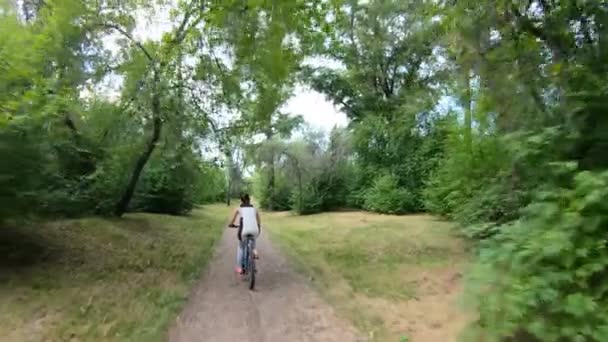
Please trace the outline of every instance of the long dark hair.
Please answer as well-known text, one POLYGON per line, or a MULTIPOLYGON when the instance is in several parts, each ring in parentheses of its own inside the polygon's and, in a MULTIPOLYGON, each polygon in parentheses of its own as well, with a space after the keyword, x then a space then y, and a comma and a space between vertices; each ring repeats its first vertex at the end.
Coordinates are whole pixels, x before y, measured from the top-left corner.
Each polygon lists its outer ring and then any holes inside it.
POLYGON ((250 198, 249 194, 245 193, 240 196, 240 199, 243 204, 250 204, 250 198))

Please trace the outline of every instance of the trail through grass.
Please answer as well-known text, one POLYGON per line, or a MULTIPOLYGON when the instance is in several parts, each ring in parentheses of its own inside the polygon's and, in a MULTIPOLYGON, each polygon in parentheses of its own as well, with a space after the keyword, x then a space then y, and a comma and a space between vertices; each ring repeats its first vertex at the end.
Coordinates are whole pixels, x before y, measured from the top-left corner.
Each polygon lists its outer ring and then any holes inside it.
POLYGON ((212 254, 214 245, 226 220, 226 206, 218 205, 195 210, 191 215, 184 217, 147 214, 131 214, 122 219, 89 218, 57 221, 35 226, 0 228, 0 235, 0 317, 0 341, 158 341, 163 340, 169 323, 175 316, 188 294, 190 286, 212 254))
POLYGON ((273 238, 282 248, 311 279, 341 314, 349 318, 365 333, 377 341, 409 341, 438 342, 455 341, 466 320, 456 301, 461 290, 460 285, 461 272, 467 258, 463 242, 456 237, 450 224, 424 215, 397 216, 379 215, 361 212, 341 212, 298 217, 287 213, 265 213, 263 218, 273 238))

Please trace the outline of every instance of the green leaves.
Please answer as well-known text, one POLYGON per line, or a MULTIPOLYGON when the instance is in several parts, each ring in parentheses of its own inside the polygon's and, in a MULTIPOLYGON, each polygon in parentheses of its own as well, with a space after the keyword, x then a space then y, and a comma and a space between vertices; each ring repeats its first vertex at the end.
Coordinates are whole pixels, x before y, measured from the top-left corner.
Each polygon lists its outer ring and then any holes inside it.
MULTIPOLYGON (((579 172, 575 178, 575 186, 571 189, 555 189, 552 196, 545 196, 528 207, 523 218, 510 227, 506 227, 483 249, 492 253, 482 253, 472 277, 477 293, 469 293, 477 298, 485 297, 479 304, 480 320, 485 327, 484 332, 489 337, 503 337, 514 336, 520 328, 532 334, 542 341, 570 340, 601 341, 607 336, 598 328, 607 324, 608 295, 605 284, 608 265, 608 252, 604 235, 605 229, 593 230, 585 229, 588 222, 605 222, 608 212, 595 206, 592 210, 581 208, 578 203, 596 190, 591 183, 603 190, 608 184, 608 173, 579 172), (484 301, 494 301, 501 304, 496 307, 485 305, 484 301), (486 290, 480 292, 480 286, 487 286, 486 290)), ((608 192, 594 196, 592 203, 608 201, 608 192)))
POLYGON ((291 209, 300 214, 310 214, 322 211, 342 208, 348 205, 349 200, 348 196, 354 183, 354 174, 350 144, 350 136, 347 130, 335 128, 330 135, 328 145, 326 133, 312 130, 302 132, 304 136, 289 142, 282 141, 277 139, 267 140, 248 151, 256 157, 257 174, 254 180, 254 193, 261 206, 268 209, 272 206, 274 210, 291 209))
POLYGON ((417 205, 415 196, 399 186, 396 177, 389 175, 384 175, 375 179, 373 185, 365 191, 364 200, 364 208, 367 210, 383 213, 394 214, 402 214, 410 212, 415 212, 417 209, 417 205))

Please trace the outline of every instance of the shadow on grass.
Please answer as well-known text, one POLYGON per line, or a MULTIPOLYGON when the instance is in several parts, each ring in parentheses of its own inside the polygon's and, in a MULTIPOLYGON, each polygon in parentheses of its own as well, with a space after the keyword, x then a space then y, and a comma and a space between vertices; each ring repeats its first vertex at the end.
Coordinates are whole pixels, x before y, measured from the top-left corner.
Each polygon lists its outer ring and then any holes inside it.
POLYGON ((117 227, 126 230, 137 233, 149 233, 153 231, 153 227, 150 223, 150 219, 136 215, 141 215, 141 213, 137 213, 139 214, 134 214, 120 218, 105 218, 104 220, 111 222, 117 227))
POLYGON ((30 229, 23 230, 12 227, 2 227, 0 230, 0 277, 10 272, 27 269, 47 263, 55 261, 59 256, 59 251, 54 244, 43 236, 30 229))

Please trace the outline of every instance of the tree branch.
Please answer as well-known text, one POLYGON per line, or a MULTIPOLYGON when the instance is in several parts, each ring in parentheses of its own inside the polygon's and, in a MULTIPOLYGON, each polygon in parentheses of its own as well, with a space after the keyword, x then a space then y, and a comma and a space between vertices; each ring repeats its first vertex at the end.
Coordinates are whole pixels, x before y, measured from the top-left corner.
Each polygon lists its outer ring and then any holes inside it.
POLYGON ((110 23, 102 23, 101 26, 110 29, 112 29, 118 32, 126 38, 139 49, 141 50, 149 61, 151 65, 155 65, 156 60, 148 50, 128 32, 124 29, 118 25, 110 23))
POLYGON ((71 130, 74 135, 79 135, 79 132, 74 122, 69 113, 65 113, 64 120, 64 124, 71 130))
MULTIPOLYGON (((549 46, 553 54, 554 59, 558 61, 562 60, 564 56, 567 52, 563 45, 559 41, 554 39, 550 36, 543 30, 540 28, 536 27, 532 21, 521 13, 520 12, 515 4, 511 4, 511 11, 515 18, 516 23, 521 29, 539 39, 549 46)), ((545 11, 544 16, 548 15, 545 11)))
POLYGON ((192 28, 199 24, 202 21, 203 17, 201 13, 187 29, 186 26, 191 18, 193 13, 196 11, 202 12, 204 7, 204 1, 200 1, 200 7, 193 5, 199 0, 193 0, 191 4, 187 7, 191 10, 185 13, 184 17, 181 22, 176 31, 176 35, 172 41, 174 44, 181 43, 185 37, 190 28, 192 28))
POLYGON ((214 134, 219 135, 220 130, 218 128, 216 124, 207 114, 207 113, 198 102, 195 95, 194 97, 192 93, 193 91, 194 90, 190 87, 186 87, 191 91, 191 98, 192 102, 198 111, 204 114, 205 121, 206 120, 209 124, 214 134))

